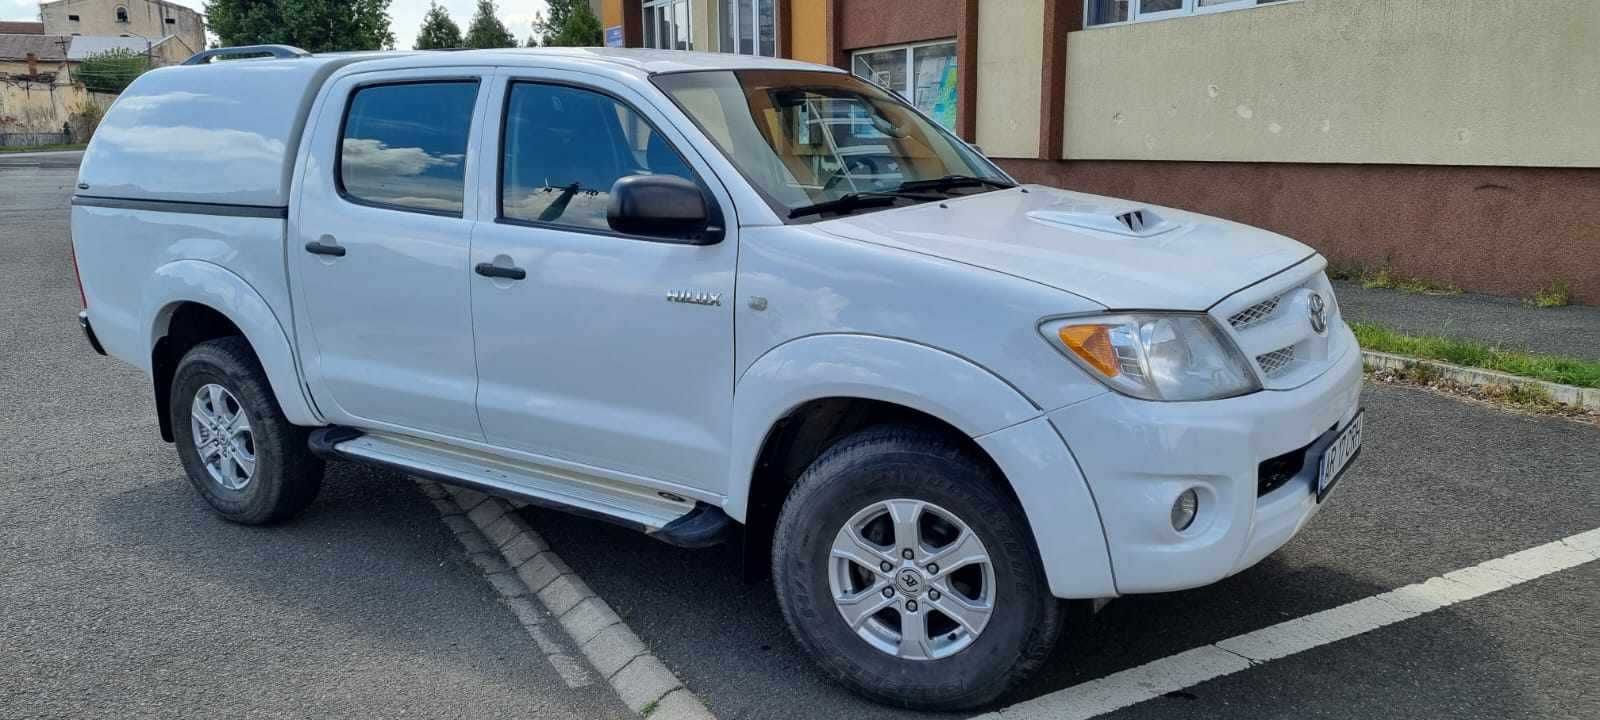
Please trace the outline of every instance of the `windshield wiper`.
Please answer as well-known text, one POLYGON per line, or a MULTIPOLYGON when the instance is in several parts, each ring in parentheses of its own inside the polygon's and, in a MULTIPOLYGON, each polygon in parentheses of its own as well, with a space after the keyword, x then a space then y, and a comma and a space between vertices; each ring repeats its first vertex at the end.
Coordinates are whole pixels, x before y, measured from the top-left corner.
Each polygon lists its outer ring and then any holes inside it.
POLYGON ((863 191, 847 193, 834 199, 792 209, 787 215, 791 219, 812 215, 832 213, 845 213, 859 209, 891 205, 897 200, 903 199, 926 202, 937 201, 940 197, 897 191, 863 191))
POLYGON ((897 187, 895 191, 938 191, 969 187, 989 187, 997 189, 1009 189, 1017 186, 1011 183, 996 179, 962 175, 948 175, 941 178, 903 182, 897 187))

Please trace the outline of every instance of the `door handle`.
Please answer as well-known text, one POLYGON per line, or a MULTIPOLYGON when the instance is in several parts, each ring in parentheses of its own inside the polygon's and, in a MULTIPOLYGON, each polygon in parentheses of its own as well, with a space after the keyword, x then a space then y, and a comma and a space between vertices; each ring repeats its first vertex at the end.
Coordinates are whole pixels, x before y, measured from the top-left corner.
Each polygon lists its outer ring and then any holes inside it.
POLYGON ((527 273, 523 268, 502 266, 492 263, 480 263, 476 265, 475 271, 480 275, 492 278, 500 278, 520 281, 526 279, 527 273))
POLYGON ((345 256, 347 252, 345 248, 337 244, 335 240, 330 236, 324 236, 323 240, 307 242, 304 247, 306 251, 313 254, 337 257, 341 257, 345 256))

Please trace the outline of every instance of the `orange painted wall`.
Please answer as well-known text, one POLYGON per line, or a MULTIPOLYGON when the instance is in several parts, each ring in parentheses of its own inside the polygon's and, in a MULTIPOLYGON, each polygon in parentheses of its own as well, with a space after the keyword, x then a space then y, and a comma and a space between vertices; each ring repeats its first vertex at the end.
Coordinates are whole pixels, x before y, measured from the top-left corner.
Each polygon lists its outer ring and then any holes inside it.
POLYGON ((788 19, 790 29, 791 55, 793 59, 823 64, 830 64, 831 60, 827 45, 826 10, 826 0, 790 0, 790 13, 788 19))

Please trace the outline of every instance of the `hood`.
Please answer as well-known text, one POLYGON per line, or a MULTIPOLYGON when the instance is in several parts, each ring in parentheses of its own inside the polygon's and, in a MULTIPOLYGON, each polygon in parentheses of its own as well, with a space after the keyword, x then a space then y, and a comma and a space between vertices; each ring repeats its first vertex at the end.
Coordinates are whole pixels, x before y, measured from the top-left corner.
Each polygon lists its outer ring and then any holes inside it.
POLYGON ((1040 186, 1004 190, 841 218, 814 224, 813 228, 843 237, 935 256, 1024 278, 1076 294, 1114 309, 1204 310, 1230 294, 1314 255, 1313 249, 1275 233, 1193 213, 1040 186))

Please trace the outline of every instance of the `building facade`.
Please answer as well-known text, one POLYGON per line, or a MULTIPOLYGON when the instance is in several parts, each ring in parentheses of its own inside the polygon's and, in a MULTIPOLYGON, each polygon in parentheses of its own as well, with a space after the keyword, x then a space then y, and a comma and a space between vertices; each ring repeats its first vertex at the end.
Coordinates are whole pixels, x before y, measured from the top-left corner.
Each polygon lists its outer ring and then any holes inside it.
POLYGON ((1600 96, 1600 3, 1548 0, 819 0, 603 0, 602 21, 621 45, 777 55, 835 65, 894 89, 985 151, 1018 179, 1205 212, 1302 239, 1343 269, 1383 270, 1490 293, 1524 297, 1559 280, 1582 302, 1600 302, 1600 96))
POLYGON ((201 14, 190 8, 161 0, 55 0, 40 4, 41 17, 47 34, 98 36, 127 36, 147 39, 153 44, 169 36, 176 38, 179 53, 185 58, 206 48, 204 19, 201 14))

